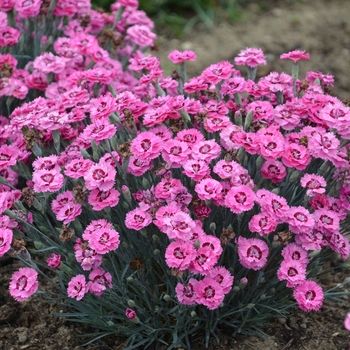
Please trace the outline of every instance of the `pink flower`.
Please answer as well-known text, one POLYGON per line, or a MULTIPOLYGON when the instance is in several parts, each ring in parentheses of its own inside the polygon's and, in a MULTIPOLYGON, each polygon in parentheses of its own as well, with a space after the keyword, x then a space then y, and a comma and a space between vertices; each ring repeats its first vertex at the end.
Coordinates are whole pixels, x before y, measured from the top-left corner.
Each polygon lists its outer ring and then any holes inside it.
POLYGON ((134 309, 128 308, 127 307, 125 314, 127 318, 132 320, 136 318, 137 316, 136 311, 132 310, 134 309))
POLYGON ((36 16, 39 14, 40 8, 42 4, 42 0, 16 0, 14 7, 17 12, 18 16, 21 18, 27 18, 36 16))
POLYGON ((267 244, 263 241, 255 238, 251 238, 247 239, 241 236, 237 239, 238 249, 238 253, 240 262, 242 266, 249 269, 258 270, 262 268, 266 264, 269 251, 267 244))
POLYGON ((231 75, 235 70, 230 62, 226 61, 223 61, 216 64, 211 65, 202 72, 201 77, 202 77, 208 82, 213 84, 217 84, 219 82, 230 77, 231 75))
POLYGON ((296 234, 303 233, 309 233, 313 230, 315 223, 315 221, 312 215, 313 214, 310 214, 308 210, 302 206, 297 206, 299 207, 290 207, 288 213, 287 222, 291 231, 296 234))
POLYGON ((96 268, 89 274, 89 278, 90 280, 87 284, 88 291, 93 294, 100 296, 102 295, 107 286, 110 288, 112 287, 112 275, 108 272, 105 271, 101 268, 96 268))
POLYGON ((329 238, 330 248, 341 255, 342 259, 347 259, 350 253, 350 244, 348 238, 340 233, 336 232, 338 233, 331 234, 329 238))
POLYGON ((3 145, 0 148, 0 170, 4 170, 8 167, 16 164, 17 158, 19 155, 19 151, 17 147, 10 145, 11 146, 3 145))
POLYGON ((350 311, 348 314, 347 312, 346 318, 344 320, 344 324, 345 330, 346 328, 349 332, 350 330, 350 311))
POLYGON ((314 281, 307 280, 296 287, 293 292, 293 295, 301 309, 306 312, 313 311, 318 311, 322 307, 324 296, 322 288, 314 281))
POLYGON ((2 257, 11 247, 12 240, 13 236, 13 232, 11 229, 5 228, 1 228, 0 233, 0 257, 2 257))
POLYGON ((267 213, 270 216, 276 219, 277 223, 283 223, 288 213, 289 207, 285 198, 277 195, 271 192, 264 190, 258 190, 256 194, 258 203, 262 207, 262 211, 267 213))
POLYGON ((133 140, 131 144, 130 150, 134 156, 141 158, 143 160, 151 160, 159 156, 163 146, 163 142, 161 138, 157 136, 151 132, 147 131, 141 133, 135 138, 133 140))
POLYGON ((198 281, 192 278, 190 278, 187 284, 187 285, 179 283, 176 285, 175 289, 177 297, 180 303, 184 305, 192 305, 196 303, 196 300, 197 296, 195 291, 195 287, 198 282, 198 281))
POLYGON ((296 243, 289 243, 283 249, 281 253, 284 259, 289 260, 293 260, 297 261, 301 264, 306 266, 308 263, 308 252, 303 247, 296 243))
POLYGON ((261 236, 268 234, 276 230, 277 224, 276 220, 272 217, 266 214, 262 213, 253 216, 248 224, 249 230, 252 232, 257 232, 261 236))
POLYGON ((37 282, 38 273, 32 268, 24 267, 26 268, 21 268, 12 275, 9 287, 9 291, 12 297, 17 301, 21 302, 25 300, 36 292, 38 288, 38 280, 37 282))
POLYGON ((223 249, 220 242, 219 238, 216 237, 211 235, 204 234, 199 237, 198 238, 200 244, 200 248, 210 248, 219 258, 222 253, 223 249))
POLYGON ((221 196, 222 186, 219 181, 210 178, 206 178, 197 183, 195 187, 195 191, 200 199, 202 200, 219 199, 221 196))
POLYGON ((95 211, 100 211, 107 207, 112 207, 116 206, 119 202, 119 198, 120 194, 118 191, 113 188, 110 189, 106 191, 104 191, 97 189, 92 190, 89 195, 88 197, 88 201, 89 203, 95 211))
POLYGON ((231 211, 237 214, 239 214, 243 212, 248 211, 254 207, 255 194, 250 187, 245 185, 234 187, 229 190, 225 198, 225 205, 230 208, 231 211))
MULTIPOLYGON (((324 246, 324 238, 322 233, 316 230, 314 230, 314 231, 308 234, 301 233, 295 236, 295 242, 303 248, 303 249, 308 250, 321 250, 324 246)), ((325 241, 327 245, 328 245, 328 241, 325 241)))
POLYGON ((61 262, 61 255, 53 253, 52 253, 50 257, 48 258, 47 259, 47 264, 50 268, 55 269, 56 269, 60 266, 61 262))
POLYGON ((114 186, 116 172, 115 168, 108 163, 101 161, 99 163, 92 165, 84 175, 85 185, 87 189, 92 190, 97 189, 101 190, 106 191, 110 189, 114 186))
POLYGON ((296 50, 285 53, 280 56, 281 61, 282 60, 287 59, 291 59, 294 63, 294 64, 298 62, 300 60, 307 60, 310 58, 310 54, 309 53, 305 53, 305 51, 296 50))
POLYGON ((192 61, 196 60, 196 55, 193 51, 187 50, 181 52, 177 50, 173 50, 168 56, 168 57, 174 64, 181 63, 185 61, 192 61))
POLYGON ((125 226, 130 229, 138 230, 138 231, 147 226, 152 222, 152 216, 147 212, 140 210, 142 209, 136 208, 126 214, 125 222, 125 226))
POLYGON ((156 38, 156 35, 152 32, 151 31, 149 27, 145 25, 133 25, 127 29, 127 39, 140 46, 141 47, 153 46, 153 43, 156 38))
POLYGON ((193 209, 195 216, 199 219, 205 218, 209 217, 209 216, 212 211, 213 210, 209 207, 205 205, 198 205, 200 206, 195 206, 193 209))
POLYGON ((45 170, 41 170, 35 171, 33 173, 33 178, 32 178, 34 185, 34 191, 37 192, 56 192, 61 189, 64 183, 64 178, 62 174, 58 172, 50 170, 47 170, 43 169, 45 170))
POLYGON ((314 212, 315 226, 315 228, 321 232, 326 235, 331 235, 337 232, 339 232, 340 222, 339 218, 337 214, 329 210, 325 209, 319 209, 314 212))
POLYGON ((327 184, 323 176, 321 176, 314 174, 308 174, 306 173, 300 180, 301 186, 305 188, 307 188, 307 196, 313 197, 317 194, 320 194, 325 193, 326 189, 325 188, 327 184))
POLYGON ((196 91, 207 90, 208 88, 208 84, 204 78, 198 77, 194 77, 190 79, 189 80, 189 81, 184 83, 184 91, 190 94, 196 92, 196 91))
POLYGON ((192 150, 192 157, 195 159, 199 160, 203 160, 209 164, 211 161, 219 156, 221 152, 221 147, 213 140, 210 140, 206 141, 200 141, 193 145, 192 150))
POLYGON ((151 160, 147 159, 141 159, 140 157, 136 156, 131 156, 129 159, 128 167, 127 169, 127 173, 129 173, 135 176, 141 176, 149 170, 153 169, 153 164, 151 160))
POLYGON ((206 305, 209 310, 213 310, 219 307, 222 302, 223 302, 225 294, 221 285, 213 279, 209 277, 205 277, 204 279, 200 281, 194 286, 195 292, 197 296, 195 301, 199 304, 206 305))
POLYGON ((205 139, 203 135, 199 130, 193 129, 187 129, 183 130, 178 133, 177 134, 175 139, 186 142, 192 150, 193 146, 202 141, 205 141, 205 139))
POLYGON ((289 288, 292 288, 298 285, 306 280, 306 266, 302 264, 299 261, 288 259, 284 260, 283 260, 277 272, 277 276, 280 281, 285 280, 287 281, 287 285, 285 285, 289 288))
POLYGON ((191 151, 186 142, 180 141, 171 139, 171 140, 166 141, 163 146, 162 153, 163 159, 168 163, 172 163, 172 168, 179 167, 185 162, 189 159, 191 151))
POLYGON ((197 182, 210 175, 210 170, 208 164, 203 160, 187 160, 183 165, 183 174, 184 174, 190 178, 197 182))
POLYGON ((102 256, 101 254, 97 254, 95 250, 91 249, 90 247, 83 243, 79 244, 76 244, 76 246, 74 246, 76 259, 81 265, 83 270, 86 271, 92 269, 92 268, 96 268, 102 264, 102 256))
POLYGON ((81 274, 72 278, 68 284, 68 286, 67 293, 69 297, 74 298, 79 301, 83 298, 85 294, 88 290, 85 278, 85 276, 81 274))
POLYGON ((225 267, 221 266, 217 266, 210 270, 206 277, 208 277, 213 279, 221 285, 223 289, 224 294, 225 294, 229 293, 232 288, 233 282, 234 282, 234 278, 229 271, 225 267))
POLYGON ((178 209, 172 216, 167 217, 163 217, 163 221, 164 225, 161 227, 162 232, 166 233, 170 239, 178 239, 186 241, 190 239, 192 235, 192 231, 195 226, 195 222, 190 216, 190 215, 178 209))
POLYGON ((193 243, 180 240, 175 241, 170 243, 166 250, 165 254, 166 264, 171 268, 176 268, 182 271, 186 270, 188 268, 195 257, 195 249, 193 243))
POLYGON ((262 50, 261 49, 253 48, 246 48, 246 50, 241 50, 237 57, 236 56, 234 60, 237 65, 245 65, 251 68, 253 68, 257 67, 261 64, 267 65, 266 64, 266 60, 262 50))
POLYGON ((282 155, 282 160, 284 164, 288 167, 295 168, 298 170, 304 170, 308 165, 311 161, 311 157, 309 152, 307 148, 305 146, 296 144, 297 143, 293 143, 285 146, 285 150, 283 154, 282 155))
POLYGON ((94 140, 97 145, 98 145, 103 141, 109 139, 110 139, 115 135, 116 131, 116 127, 112 124, 107 121, 109 120, 102 120, 96 119, 94 123, 87 126, 86 127, 81 136, 84 140, 88 140, 89 141, 94 140))
POLYGON ((287 172, 286 173, 286 169, 284 166, 280 161, 274 160, 269 160, 265 162, 264 163, 261 168, 261 174, 263 178, 269 179, 274 183, 276 184, 282 182, 286 176, 287 172))
POLYGON ((100 229, 95 230, 97 231, 92 232, 89 242, 90 247, 94 250, 99 254, 105 254, 118 248, 120 242, 119 237, 119 233, 113 229, 106 228, 102 228, 100 229))
POLYGON ((197 250, 196 250, 194 254, 194 258, 192 258, 191 264, 188 269, 193 273, 199 273, 203 275, 206 275, 214 266, 217 262, 219 258, 219 257, 216 253, 211 247, 207 246, 203 247, 201 247, 197 250))

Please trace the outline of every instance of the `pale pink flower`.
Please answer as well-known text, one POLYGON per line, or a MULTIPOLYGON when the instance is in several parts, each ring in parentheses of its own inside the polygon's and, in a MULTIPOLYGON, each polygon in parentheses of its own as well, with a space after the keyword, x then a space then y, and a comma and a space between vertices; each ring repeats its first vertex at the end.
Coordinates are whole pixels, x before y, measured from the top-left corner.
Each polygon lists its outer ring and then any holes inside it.
POLYGON ((181 240, 177 240, 170 243, 166 250, 165 254, 166 264, 171 268, 175 268, 181 271, 183 271, 188 268, 195 257, 195 250, 194 246, 192 242, 188 242, 181 240))
POLYGON ((219 156, 221 152, 221 147, 213 140, 210 140, 206 141, 201 141, 193 145, 192 150, 192 157, 195 159, 199 160, 203 160, 209 164, 211 161, 219 156))
POLYGON ((221 285, 223 289, 224 294, 225 294, 229 293, 232 288, 233 282, 234 282, 234 278, 231 274, 229 270, 222 266, 217 266, 210 270, 206 277, 208 277, 213 279, 221 285))
POLYGON ((301 284, 296 287, 293 292, 293 295, 301 309, 306 312, 313 311, 318 311, 322 306, 324 298, 324 294, 322 288, 315 282, 310 280, 306 280, 301 284))
POLYGON ((292 143, 293 144, 288 144, 285 146, 285 150, 283 154, 282 155, 282 160, 284 164, 288 167, 295 168, 298 170, 304 170, 308 165, 311 161, 311 157, 309 152, 307 148, 305 146, 292 143))
POLYGON ((168 57, 174 64, 181 63, 185 61, 192 61, 196 60, 196 55, 193 51, 189 50, 184 50, 186 51, 181 52, 177 50, 173 50, 168 56, 168 57))
POLYGON ((163 145, 162 139, 151 132, 148 131, 140 133, 136 138, 134 138, 131 144, 130 150, 134 156, 141 158, 143 160, 151 160, 159 156, 162 149, 163 145))
MULTIPOLYGON (((303 249, 308 250, 321 250, 324 246, 324 237, 322 233, 316 230, 314 230, 314 231, 308 234, 301 233, 295 236, 295 242, 303 248, 303 249)), ((326 242, 328 246, 328 242, 326 241, 326 242)))
POLYGON ((300 60, 307 60, 310 58, 310 54, 309 53, 305 53, 305 51, 296 50, 285 53, 279 56, 281 60, 288 59, 292 60, 294 63, 294 64, 298 62, 300 60))
POLYGON ((134 25, 130 27, 126 30, 127 35, 126 39, 131 41, 133 43, 139 45, 142 49, 142 47, 153 46, 153 43, 156 38, 156 35, 152 32, 151 31, 149 27, 145 25, 134 25))
POLYGON ((336 157, 338 153, 338 150, 340 146, 340 141, 336 137, 334 133, 331 132, 321 133, 316 133, 308 139, 308 148, 311 155, 316 158, 320 158, 326 160, 332 160, 332 158, 336 157))
POLYGON ((276 230, 277 224, 276 220, 272 217, 264 213, 259 213, 261 214, 257 214, 252 217, 248 224, 249 230, 252 232, 257 232, 261 236, 268 234, 276 230))
POLYGON ((183 165, 183 174, 184 174, 192 179, 197 182, 210 175, 210 169, 207 163, 203 160, 187 160, 183 165))
POLYGON ((13 232, 11 229, 5 228, 1 228, 0 233, 0 257, 2 257, 6 252, 10 250, 13 236, 13 232))
POLYGON ((239 214, 243 212, 248 211, 253 208, 255 199, 255 194, 250 187, 245 185, 234 187, 229 190, 225 198, 225 205, 230 208, 231 211, 237 214, 239 214))
POLYGON ((238 55, 234 60, 237 65, 245 65, 251 68, 253 68, 257 67, 261 64, 262 64, 266 65, 266 61, 265 56, 262 50, 257 48, 246 48, 245 50, 241 50, 238 55))
POLYGON ((55 269, 56 269, 60 266, 61 262, 61 255, 53 253, 52 253, 48 259, 47 257, 47 264, 50 268, 55 269))
POLYGON ((197 296, 195 290, 195 286, 198 282, 198 281, 192 278, 190 278, 187 284, 187 285, 179 283, 176 285, 175 289, 177 297, 180 303, 184 305, 192 305, 196 303, 196 300, 197 296))
POLYGON ((240 170, 240 168, 242 168, 237 162, 233 161, 231 161, 221 160, 217 162, 213 168, 213 172, 217 174, 222 179, 228 179, 233 177, 236 172, 240 170))
POLYGON ((286 176, 287 172, 285 167, 280 161, 274 160, 269 160, 265 162, 264 163, 261 168, 261 173, 262 177, 266 179, 270 179, 272 182, 276 184, 282 182, 286 176))
POLYGON ((253 114, 253 121, 265 120, 266 121, 272 121, 274 116, 274 110, 272 105, 271 102, 267 101, 258 101, 260 100, 249 103, 246 107, 247 112, 251 111, 253 114))
POLYGON ((119 202, 119 198, 120 194, 116 189, 112 188, 106 191, 105 191, 97 189, 92 190, 89 195, 88 198, 88 203, 92 206, 93 210, 98 211, 100 211, 107 207, 112 207, 116 206, 119 202))
POLYGON ((326 235, 331 235, 335 233, 339 232, 340 225, 340 221, 338 215, 335 213, 329 210, 325 209, 317 209, 319 210, 315 210, 314 214, 315 224, 315 228, 321 232, 326 235))
POLYGON ((285 198, 277 195, 272 192, 265 190, 258 190, 256 194, 257 199, 256 200, 261 207, 263 212, 266 212, 270 216, 276 219, 277 223, 282 223, 285 219, 288 214, 289 207, 287 202, 285 198))
POLYGON ((201 247, 197 250, 195 252, 194 257, 192 260, 191 264, 188 269, 193 273, 199 273, 203 275, 206 275, 214 266, 217 262, 219 258, 219 257, 215 252, 215 251, 208 246, 204 247, 201 247))
POLYGON ((248 239, 241 236, 237 240, 239 260, 242 266, 246 268, 255 270, 259 270, 266 264, 269 251, 267 244, 263 241, 259 239, 253 238, 248 239))
POLYGON ((111 189, 114 185, 116 172, 115 168, 106 162, 100 161, 99 163, 92 165, 84 175, 85 185, 87 189, 91 190, 95 189, 99 189, 105 191, 111 189))
POLYGON ((34 171, 32 180, 34 184, 34 191, 37 192, 55 192, 61 189, 64 183, 64 178, 62 174, 58 172, 44 169, 45 170, 42 170, 34 171))
POLYGON ((156 186, 155 189, 155 194, 156 198, 161 199, 165 199, 170 197, 171 195, 171 191, 172 189, 180 186, 181 188, 182 184, 179 179, 172 178, 168 178, 164 177, 156 186))
POLYGON ((96 251, 92 249, 81 241, 80 245, 77 243, 74 247, 76 260, 80 263, 83 270, 85 271, 90 270, 99 266, 102 264, 102 255, 97 253, 96 251))
POLYGON ((259 134, 257 138, 258 143, 260 148, 260 153, 265 159, 270 160, 276 160, 281 157, 284 153, 285 147, 285 142, 283 137, 281 133, 277 132, 273 135, 267 135, 259 134))
POLYGON ((300 121, 300 117, 294 111, 294 110, 293 106, 288 106, 285 104, 281 105, 279 105, 275 107, 273 120, 278 123, 281 128, 285 130, 292 130, 298 125, 300 121))
POLYGON ((106 228, 102 228, 94 231, 91 235, 89 242, 90 247, 94 250, 99 254, 105 254, 118 248, 120 242, 119 237, 119 233, 113 229, 106 228))
POLYGON ((301 245, 291 242, 293 243, 288 243, 285 247, 281 252, 281 254, 285 260, 293 260, 297 261, 301 264, 307 266, 309 260, 308 259, 308 253, 306 249, 304 249, 301 245))
POLYGON ((68 284, 67 293, 70 298, 74 298, 78 301, 82 299, 88 290, 85 278, 85 276, 81 274, 78 275, 72 278, 68 284))
POLYGON ((14 7, 14 8, 17 12, 17 15, 21 18, 27 18, 36 16, 39 14, 40 8, 42 4, 42 0, 16 0, 14 7))
POLYGON ((249 154, 255 154, 259 152, 260 145, 259 142, 259 137, 256 133, 241 131, 237 131, 239 132, 236 132, 231 135, 229 135, 233 137, 229 140, 235 143, 235 148, 243 147, 249 154))
POLYGON ((76 159, 72 159, 65 167, 64 174, 72 178, 77 179, 84 176, 89 169, 94 163, 89 159, 80 158, 76 159))
POLYGON ((325 188, 327 184, 323 176, 318 175, 314 174, 308 174, 306 173, 300 180, 301 185, 302 187, 307 188, 307 193, 306 191, 307 196, 313 197, 317 194, 320 194, 325 193, 326 189, 325 188))
POLYGON ((90 281, 87 284, 87 288, 89 292, 98 296, 101 296, 107 287, 112 288, 112 275, 108 272, 105 271, 101 268, 97 268, 90 272, 89 277, 90 281))
POLYGON ((302 264, 299 261, 288 259, 282 261, 280 267, 277 272, 277 276, 280 281, 285 280, 287 281, 287 285, 285 285, 289 288, 292 288, 300 284, 306 280, 306 266, 302 264))
POLYGON ((220 91, 220 93, 224 95, 228 95, 232 96, 237 93, 241 93, 241 92, 245 91, 245 80, 243 77, 237 76, 236 77, 225 79, 225 80, 222 85, 220 91))
POLYGON ((219 258, 221 254, 223 250, 223 249, 221 245, 220 239, 216 237, 211 235, 204 234, 199 237, 198 238, 200 244, 199 247, 208 248, 210 248, 219 258))
POLYGON ((195 191, 200 199, 202 200, 219 199, 221 196, 222 186, 220 182, 211 178, 205 178, 195 185, 195 191))
POLYGON ((38 280, 37 282, 38 273, 32 268, 24 267, 13 273, 10 283, 9 287, 9 291, 12 297, 17 301, 21 302, 27 299, 37 291, 38 287, 38 280))
POLYGON ((163 226, 164 227, 168 224, 164 222, 165 217, 166 218, 169 218, 174 216, 179 210, 179 209, 177 206, 173 205, 167 205, 159 208, 155 215, 156 219, 152 222, 163 232, 164 232, 163 226))
POLYGON ((218 308, 223 301, 225 296, 222 286, 218 282, 213 279, 209 277, 205 277, 205 278, 197 283, 194 287, 196 295, 196 302, 199 304, 206 305, 209 310, 213 310, 218 308))
POLYGON ((125 222, 125 226, 130 229, 138 230, 138 231, 147 226, 152 222, 152 216, 147 212, 145 212, 138 208, 136 208, 126 214, 125 222))
POLYGON ((297 206, 299 207, 290 207, 288 213, 287 222, 291 231, 296 234, 303 233, 309 233, 313 230, 315 223, 313 216, 307 209, 302 206, 297 206))
POLYGON ((78 203, 71 202, 66 204, 58 211, 56 215, 56 219, 59 221, 63 221, 63 224, 67 224, 75 220, 75 218, 81 214, 82 210, 82 204, 78 203))
POLYGON ((163 221, 162 232, 166 233, 170 239, 179 239, 185 241, 191 240, 192 235, 192 231, 195 226, 195 222, 190 216, 190 215, 178 209, 173 215, 167 217, 163 217, 163 221))

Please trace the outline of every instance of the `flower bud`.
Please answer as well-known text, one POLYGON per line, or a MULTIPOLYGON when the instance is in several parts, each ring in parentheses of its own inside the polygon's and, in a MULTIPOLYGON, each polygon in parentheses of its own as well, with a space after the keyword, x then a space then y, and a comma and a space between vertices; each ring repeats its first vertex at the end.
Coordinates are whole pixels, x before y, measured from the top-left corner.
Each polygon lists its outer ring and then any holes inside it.
POLYGON ((134 280, 133 277, 129 276, 131 277, 127 277, 126 280, 128 282, 132 282, 134 280))
POLYGON ((136 312, 133 309, 127 308, 125 314, 128 319, 132 320, 136 318, 137 316, 136 312))
POLYGON ((255 304, 253 303, 249 303, 249 305, 248 303, 246 307, 249 309, 251 309, 255 307, 255 304))
POLYGON ((159 249, 155 249, 153 252, 154 255, 159 255, 160 254, 160 250, 159 249))
POLYGON ((198 249, 200 248, 200 241, 197 239, 194 244, 195 248, 198 249))
POLYGON ((213 222, 212 222, 209 227, 211 231, 215 234, 216 226, 217 225, 213 222))
POLYGON ((243 289, 247 284, 248 283, 248 279, 245 277, 244 277, 240 280, 239 284, 239 288, 243 289))
POLYGON ((234 286, 232 290, 235 292, 237 292, 241 289, 240 288, 239 286, 235 286, 235 288, 234 286))
POLYGON ((34 241, 34 245, 37 250, 41 250, 46 248, 45 244, 44 246, 40 241, 34 241))
POLYGON ((191 314, 192 319, 193 318, 197 317, 197 315, 195 311, 191 311, 190 316, 191 314))
POLYGON ((149 188, 150 186, 150 184, 148 180, 144 177, 142 180, 142 184, 144 188, 149 188))
POLYGON ((152 239, 154 243, 158 243, 159 241, 159 237, 158 236, 154 234, 153 236, 152 234, 152 239))
POLYGON ((163 297, 163 299, 167 302, 171 300, 171 297, 169 295, 165 294, 163 297))
POLYGON ((142 236, 147 237, 147 231, 143 229, 141 229, 140 232, 142 236))
POLYGON ((248 130, 248 129, 250 126, 252 122, 253 116, 253 112, 250 110, 247 114, 245 120, 244 126, 244 130, 248 130))
POLYGON ((259 283, 263 284, 264 282, 265 284, 266 280, 263 276, 259 281, 259 283))
POLYGON ((128 248, 128 246, 127 242, 123 241, 122 244, 123 249, 124 248, 128 248))
MULTIPOLYGON (((133 300, 129 299, 127 303, 129 307, 133 307, 131 308, 135 307, 135 302, 133 300)), ((135 315, 136 317, 136 314, 135 315)))
POLYGON ((263 300, 267 299, 266 298, 266 295, 264 294, 262 295, 261 295, 260 299, 263 300))

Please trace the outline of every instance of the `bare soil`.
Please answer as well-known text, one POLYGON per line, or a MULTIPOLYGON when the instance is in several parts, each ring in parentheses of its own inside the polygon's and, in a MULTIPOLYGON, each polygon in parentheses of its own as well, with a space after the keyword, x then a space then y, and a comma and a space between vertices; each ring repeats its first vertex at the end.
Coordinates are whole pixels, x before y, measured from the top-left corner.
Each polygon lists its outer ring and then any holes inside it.
MULTIPOLYGON (((311 54, 310 61, 301 62, 301 76, 310 70, 331 74, 335 76, 335 84, 332 94, 342 99, 350 98, 350 24, 349 20, 350 8, 350 0, 287 0, 275 2, 275 7, 264 11, 251 4, 243 20, 234 24, 225 22, 216 24, 210 32, 200 26, 194 29, 180 40, 171 38, 164 33, 159 38, 159 56, 165 68, 171 71, 172 67, 166 57, 174 49, 190 49, 196 52, 198 60, 188 66, 189 76, 200 74, 204 68, 213 63, 225 60, 232 61, 241 49, 248 47, 261 47, 267 56, 268 64, 259 68, 259 74, 264 75, 272 71, 284 71, 290 73, 290 63, 279 60, 280 54, 296 49, 305 50, 311 54)), ((58 312, 57 306, 45 302, 39 294, 22 303, 16 303, 9 295, 7 290, 10 276, 19 266, 17 261, 0 259, 0 350, 18 350, 22 349, 39 350, 91 350, 124 349, 123 340, 112 337, 105 338, 85 347, 81 346, 88 340, 81 336, 94 331, 83 325, 70 323, 61 318, 53 316, 53 312, 58 312)), ((265 339, 248 336, 239 336, 233 340, 223 338, 220 344, 211 343, 210 350, 222 349, 227 350, 235 349, 248 350, 254 349, 265 350, 349 350, 350 333, 344 329, 343 321, 350 308, 350 296, 343 296, 343 303, 326 300, 321 311, 307 314, 296 311, 295 315, 287 319, 271 319, 271 326, 263 331, 268 335, 265 339)), ((335 272, 318 280, 326 290, 333 287, 349 278, 349 271, 339 268, 335 272)), ((195 340, 193 349, 201 350, 206 347, 195 340)), ((40 290, 44 290, 50 287, 41 280, 40 290)))

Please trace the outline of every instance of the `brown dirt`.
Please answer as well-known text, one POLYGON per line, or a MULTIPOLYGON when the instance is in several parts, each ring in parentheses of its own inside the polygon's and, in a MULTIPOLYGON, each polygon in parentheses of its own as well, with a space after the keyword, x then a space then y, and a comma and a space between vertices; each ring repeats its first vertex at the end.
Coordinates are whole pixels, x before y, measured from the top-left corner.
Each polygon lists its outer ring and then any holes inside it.
MULTIPOLYGON (((311 54, 311 60, 301 64, 301 76, 308 70, 320 71, 334 75, 336 80, 333 94, 342 99, 350 97, 350 80, 348 76, 350 69, 350 1, 340 0, 312 0, 288 1, 277 1, 277 6, 264 12, 252 4, 244 20, 235 24, 223 23, 217 24, 210 33, 200 27, 194 29, 181 40, 171 39, 164 34, 159 37, 160 51, 159 55, 165 69, 171 70, 172 66, 166 59, 167 54, 175 49, 193 49, 199 58, 188 66, 190 75, 199 74, 208 65, 224 60, 232 60, 240 50, 249 47, 259 47, 263 49, 268 59, 268 65, 259 69, 259 74, 264 75, 271 71, 283 71, 290 72, 290 64, 279 60, 280 54, 296 49, 305 50, 311 54)), ((94 331, 82 325, 69 323, 60 318, 53 317, 53 312, 59 311, 56 306, 45 302, 39 294, 22 303, 14 303, 7 290, 10 276, 20 265, 16 262, 1 259, 0 264, 0 350, 14 350, 25 349, 36 350, 123 349, 122 340, 111 337, 99 341, 86 347, 81 347, 86 340, 80 336, 94 331)), ((249 350, 257 348, 261 350, 342 350, 349 349, 350 333, 343 328, 343 320, 350 307, 350 297, 345 296, 342 303, 326 300, 320 312, 307 314, 298 312, 287 320, 281 319, 271 320, 271 327, 264 330, 267 334, 266 339, 244 336, 240 336, 233 340, 223 339, 220 344, 212 343, 210 349, 234 349, 249 350)), ((327 289, 345 281, 349 273, 340 269, 336 272, 318 281, 327 289)), ((195 343, 194 350, 204 350, 204 345, 195 343)), ((40 288, 44 290, 50 287, 42 281, 40 288)))

